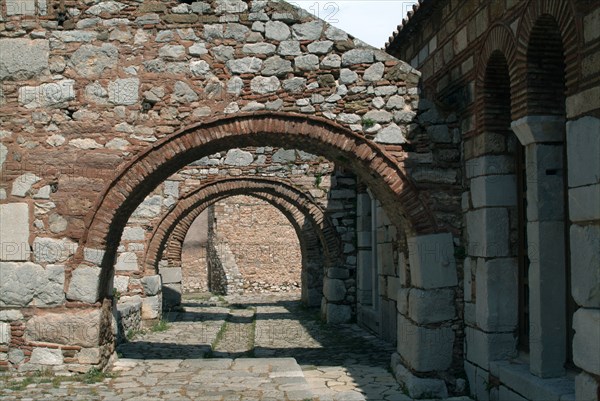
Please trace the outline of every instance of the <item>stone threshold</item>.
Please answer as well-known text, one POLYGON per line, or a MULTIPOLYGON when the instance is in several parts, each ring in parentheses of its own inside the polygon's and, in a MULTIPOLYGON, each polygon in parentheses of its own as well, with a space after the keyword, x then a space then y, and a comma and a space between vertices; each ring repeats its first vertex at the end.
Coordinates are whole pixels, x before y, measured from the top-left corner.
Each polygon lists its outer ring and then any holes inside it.
POLYGON ((490 362, 490 374, 497 377, 503 386, 529 400, 536 401, 575 401, 575 386, 573 377, 566 376, 555 378, 541 378, 530 373, 529 364, 522 361, 512 360, 514 361, 502 361, 490 362))

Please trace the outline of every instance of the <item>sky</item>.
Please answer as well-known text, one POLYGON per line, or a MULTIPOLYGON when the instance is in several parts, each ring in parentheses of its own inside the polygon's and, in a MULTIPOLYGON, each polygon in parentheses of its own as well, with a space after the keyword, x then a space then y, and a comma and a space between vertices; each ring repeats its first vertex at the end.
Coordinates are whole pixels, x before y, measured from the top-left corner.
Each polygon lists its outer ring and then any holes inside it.
POLYGON ((362 40, 367 43, 378 48, 383 48, 389 37, 400 23, 416 0, 334 0, 330 1, 302 0, 288 0, 288 2, 302 7, 314 15, 362 40))

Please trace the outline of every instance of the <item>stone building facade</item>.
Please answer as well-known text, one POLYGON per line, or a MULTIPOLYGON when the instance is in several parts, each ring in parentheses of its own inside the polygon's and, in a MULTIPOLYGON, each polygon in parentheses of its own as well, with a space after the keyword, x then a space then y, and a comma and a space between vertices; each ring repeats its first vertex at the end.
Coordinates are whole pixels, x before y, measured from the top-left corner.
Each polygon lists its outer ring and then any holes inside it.
POLYGON ((14 370, 51 369, 77 371, 106 367, 123 330, 160 317, 163 303, 182 292, 182 251, 188 231, 201 212, 231 196, 252 195, 279 209, 295 229, 302 255, 301 289, 303 302, 320 307, 324 320, 332 324, 356 321, 398 346, 390 361, 396 377, 414 398, 470 393, 482 399, 597 399, 600 372, 598 275, 599 253, 599 75, 597 67, 600 5, 591 0, 424 1, 383 52, 284 2, 228 0, 196 1, 54 1, 24 0, 0 2, 0 122, 0 368, 14 370), (272 160, 282 148, 295 160, 272 160), (307 155, 325 166, 326 170, 312 170, 307 155))
POLYGON ((465 340, 464 368, 473 394, 480 400, 563 399, 574 392, 576 400, 597 400, 600 396, 600 67, 600 3, 596 1, 564 1, 542 0, 516 1, 424 1, 415 7, 386 45, 387 52, 408 62, 422 73, 422 96, 448 112, 454 113, 461 138, 463 228, 460 236, 465 246, 462 260, 465 340))

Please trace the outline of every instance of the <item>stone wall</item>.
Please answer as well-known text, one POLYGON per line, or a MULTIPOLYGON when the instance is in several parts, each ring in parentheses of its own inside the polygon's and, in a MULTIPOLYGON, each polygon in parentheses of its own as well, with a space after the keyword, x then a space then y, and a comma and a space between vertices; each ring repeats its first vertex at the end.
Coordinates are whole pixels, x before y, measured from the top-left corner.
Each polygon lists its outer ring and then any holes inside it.
POLYGON ((537 0, 523 1, 449 1, 422 3, 387 44, 387 52, 406 60, 422 72, 423 102, 433 101, 441 108, 456 116, 455 125, 462 142, 460 155, 463 162, 462 241, 465 257, 460 271, 465 329, 465 368, 472 395, 480 399, 536 399, 540 394, 549 399, 568 396, 593 401, 598 398, 600 365, 596 326, 600 315, 600 300, 591 294, 598 289, 598 267, 600 263, 600 218, 598 204, 600 193, 599 141, 600 79, 596 68, 590 68, 598 58, 600 8, 597 2, 537 0), (575 374, 564 370, 570 363, 583 370, 573 382, 575 374))
MULTIPOLYGON (((74 360, 70 348, 75 341, 57 334, 42 339, 19 337, 41 316, 62 316, 67 311, 97 318, 93 324, 70 316, 76 327, 97 327, 99 334, 83 345, 81 351, 99 354, 101 367, 114 349, 111 324, 115 287, 124 301, 142 298, 142 319, 160 318, 162 302, 177 302, 169 297, 181 291, 181 266, 169 264, 172 259, 153 259, 151 266, 141 264, 152 250, 145 248, 154 228, 144 223, 177 204, 187 179, 177 172, 197 160, 188 182, 199 184, 220 173, 222 163, 229 172, 279 176, 280 171, 268 171, 267 161, 282 149, 299 149, 330 161, 327 172, 320 172, 324 184, 331 180, 331 191, 311 194, 317 174, 298 174, 311 185, 303 187, 333 223, 335 235, 328 235, 324 247, 330 251, 340 245, 324 275, 322 311, 329 323, 349 322, 356 308, 356 177, 368 185, 393 225, 424 242, 433 232, 456 232, 460 226, 460 162, 457 155, 460 139, 455 134, 456 115, 439 112, 433 103, 420 100, 419 71, 284 2, 221 0, 193 3, 124 0, 120 2, 50 2, 46 10, 1 9, 0 40, 1 122, 0 168, 1 266, 3 278, 0 299, 0 310, 22 310, 22 317, 6 321, 15 327, 0 358, 0 366, 19 368, 38 360, 32 356, 47 352, 48 345, 69 352, 52 360, 72 370, 85 370, 95 363, 87 359, 74 360), (7 362, 8 352, 32 352, 17 362, 7 362), (41 280, 34 286, 21 272, 41 280)), ((429 272, 453 270, 454 265, 411 263, 411 272, 423 268, 429 272)), ((299 171, 310 171, 311 163, 301 162, 307 153, 292 152, 299 171)), ((419 248, 409 257, 419 259, 419 248)))
POLYGON ((230 279, 227 283, 227 294, 241 293, 291 292, 300 291, 302 256, 297 234, 284 215, 275 208, 264 201, 248 196, 234 196, 218 202, 214 206, 211 235, 209 239, 218 250, 219 255, 233 254, 234 273, 227 267, 224 273, 230 279), (224 248, 228 248, 229 252, 225 252, 224 248))
POLYGON ((208 291, 207 247, 208 235, 208 210, 201 213, 190 227, 182 246, 181 260, 182 274, 182 289, 183 293, 203 292, 208 291))

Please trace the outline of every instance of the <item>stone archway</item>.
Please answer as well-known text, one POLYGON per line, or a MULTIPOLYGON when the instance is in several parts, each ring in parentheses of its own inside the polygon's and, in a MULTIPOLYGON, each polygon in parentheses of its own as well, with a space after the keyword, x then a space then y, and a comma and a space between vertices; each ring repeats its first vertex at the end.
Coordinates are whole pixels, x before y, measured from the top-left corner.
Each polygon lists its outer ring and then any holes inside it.
POLYGON ((171 262, 175 258, 181 261, 182 242, 193 221, 210 205, 226 197, 243 194, 255 196, 268 202, 279 209, 294 226, 302 247, 303 261, 303 271, 302 298, 309 305, 320 305, 322 289, 308 283, 316 284, 323 277, 325 267, 342 267, 340 243, 337 232, 323 211, 311 198, 283 180, 271 178, 260 178, 237 178, 216 180, 205 184, 180 199, 176 206, 163 216, 157 225, 148 244, 145 262, 146 271, 155 271, 159 261, 166 253, 171 262), (306 218, 309 223, 309 227, 302 223, 306 218), (323 249, 323 256, 318 250, 323 249))

